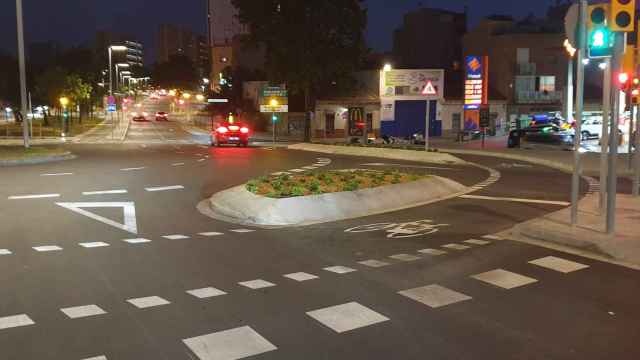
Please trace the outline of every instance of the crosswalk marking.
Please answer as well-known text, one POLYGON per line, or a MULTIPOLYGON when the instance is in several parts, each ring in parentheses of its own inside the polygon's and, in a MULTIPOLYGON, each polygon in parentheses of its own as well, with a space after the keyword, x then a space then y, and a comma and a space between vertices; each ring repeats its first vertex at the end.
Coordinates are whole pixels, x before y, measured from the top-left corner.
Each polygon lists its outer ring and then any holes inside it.
POLYGON ((538 280, 533 278, 528 277, 515 273, 501 269, 497 269, 491 271, 471 276, 473 278, 492 285, 505 289, 512 289, 523 286, 538 282, 538 280))
POLYGON ((110 244, 103 242, 89 242, 87 243, 80 243, 79 245, 85 248, 92 248, 105 247, 110 246, 110 244))
POLYGON ((407 290, 401 291, 397 294, 399 294, 433 308, 438 308, 450 305, 464 301, 471 300, 472 297, 437 284, 433 284, 431 285, 425 286, 407 290))
POLYGON ((435 249, 427 248, 429 249, 424 249, 417 251, 420 253, 426 254, 434 256, 439 256, 447 254, 447 252, 445 251, 435 249))
POLYGON ((377 260, 366 260, 364 261, 360 261, 359 264, 374 268, 378 268, 388 266, 390 265, 390 263, 377 260))
POLYGON ((389 257, 392 259, 406 262, 410 262, 415 261, 421 259, 420 257, 412 255, 406 254, 396 254, 398 255, 393 255, 389 257))
POLYGON ((461 251, 466 250, 471 248, 468 246, 463 245, 459 244, 449 244, 441 246, 448 249, 451 249, 461 251))
POLYGON ((482 246, 490 244, 490 242, 489 241, 474 239, 470 239, 468 240, 462 241, 469 244, 478 245, 482 246))
POLYGON ((94 316, 106 314, 106 312, 102 309, 96 305, 88 305, 84 306, 81 306, 69 308, 64 308, 60 310, 71 319, 74 319, 94 316))
POLYGON ((185 291, 189 294, 200 299, 202 299, 220 296, 225 295, 227 295, 227 293, 221 290, 211 287, 206 287, 208 288, 204 288, 185 291))
POLYGON ((10 250, 6 249, 0 249, 0 255, 10 255, 13 253, 10 250))
POLYGON ((323 269, 323 270, 339 274, 344 274, 357 271, 357 270, 348 267, 342 266, 334 266, 330 267, 327 267, 323 269))
POLYGON ((21 315, 16 315, 4 317, 0 317, 0 330, 11 328, 34 325, 35 323, 30 317, 24 314, 19 314, 21 315))
POLYGON ((563 273, 569 273, 589 268, 589 266, 575 262, 551 256, 546 257, 531 261, 528 263, 535 265, 556 271, 563 273))
POLYGON ((39 252, 45 252, 60 251, 64 250, 61 247, 57 246, 36 246, 38 247, 33 247, 33 249, 39 252))
POLYGON ((175 235, 171 235, 161 236, 164 238, 170 240, 178 240, 189 239, 190 237, 185 235, 177 234, 175 235))
POLYGON ((152 241, 147 239, 142 238, 139 238, 135 239, 126 239, 122 241, 126 242, 130 244, 137 244, 148 243, 152 241))
POLYGON ((239 285, 255 290, 264 288, 273 287, 277 285, 261 279, 257 279, 257 280, 246 281, 244 282, 240 282, 239 285))
POLYGON ((353 302, 307 312, 307 315, 329 328, 338 333, 342 333, 365 327, 384 322, 389 321, 389 318, 370 309, 356 302, 353 302))
POLYGON ((246 326, 237 328, 199 336, 182 340, 183 342, 199 360, 237 360, 277 350, 277 347, 263 337, 249 326, 246 326))
POLYGON ((290 279, 300 282, 307 281, 315 279, 318 279, 318 276, 303 272, 297 272, 299 273, 295 273, 284 275, 283 276, 290 279))
POLYGON ((199 235, 208 237, 219 236, 224 235, 224 233, 216 232, 202 232, 204 233, 199 233, 199 235))
POLYGON ((157 296, 151 296, 149 297, 137 298, 125 300, 128 302, 138 308, 141 309, 166 305, 171 304, 167 300, 157 296))

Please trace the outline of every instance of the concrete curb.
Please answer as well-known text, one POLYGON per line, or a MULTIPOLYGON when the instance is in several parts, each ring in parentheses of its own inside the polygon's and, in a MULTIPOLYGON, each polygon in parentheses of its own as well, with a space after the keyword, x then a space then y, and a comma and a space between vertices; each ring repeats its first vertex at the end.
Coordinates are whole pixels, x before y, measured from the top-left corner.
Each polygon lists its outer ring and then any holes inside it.
POLYGON ((211 198, 200 203, 197 208, 204 214, 219 220, 240 224, 269 228, 293 226, 302 226, 350 219, 391 212, 424 205, 460 196, 473 190, 453 181, 436 175, 426 179, 404 184, 391 185, 355 191, 281 199, 274 199, 256 195, 246 190, 244 185, 235 187, 213 195, 211 198))
POLYGON ((395 149, 388 151, 391 149, 370 147, 341 146, 317 144, 299 143, 288 146, 289 149, 339 155, 360 156, 419 162, 426 163, 447 164, 451 165, 456 164, 460 165, 468 163, 456 157, 449 154, 438 152, 431 152, 411 150, 395 149))
POLYGON ((59 155, 43 157, 36 157, 28 159, 20 160, 0 160, 0 167, 5 167, 25 165, 33 165, 49 163, 75 159, 78 157, 69 152, 63 154, 59 155))

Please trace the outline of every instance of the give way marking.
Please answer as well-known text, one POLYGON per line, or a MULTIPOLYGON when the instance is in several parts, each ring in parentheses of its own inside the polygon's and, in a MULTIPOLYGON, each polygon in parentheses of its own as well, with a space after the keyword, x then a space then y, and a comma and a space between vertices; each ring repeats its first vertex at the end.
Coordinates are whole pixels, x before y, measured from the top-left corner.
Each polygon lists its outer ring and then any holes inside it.
POLYGON ((79 202, 77 203, 56 203, 57 205, 72 211, 103 223, 134 234, 138 234, 137 224, 135 208, 135 203, 131 202, 79 202), (121 208, 123 209, 124 218, 124 222, 123 224, 88 211, 84 208, 121 208))

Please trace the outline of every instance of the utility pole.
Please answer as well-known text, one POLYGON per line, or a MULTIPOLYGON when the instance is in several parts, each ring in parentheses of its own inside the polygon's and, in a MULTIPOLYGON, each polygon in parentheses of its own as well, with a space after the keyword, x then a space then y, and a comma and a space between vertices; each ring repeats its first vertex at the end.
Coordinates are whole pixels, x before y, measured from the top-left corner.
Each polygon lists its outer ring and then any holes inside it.
POLYGON ((607 183, 608 150, 609 134, 609 127, 611 116, 610 110, 611 100, 611 78, 612 74, 611 69, 611 58, 605 58, 605 64, 603 84, 603 113, 600 146, 601 150, 600 163, 600 189, 599 204, 600 214, 604 214, 604 210, 606 205, 607 183))
POLYGON ((587 0, 579 0, 579 15, 577 41, 577 67, 578 65, 577 76, 576 111, 574 141, 574 167, 573 171, 571 199, 572 204, 571 211, 571 223, 573 226, 577 225, 578 219, 578 209, 579 193, 581 173, 581 125, 583 116, 584 98, 584 67, 583 60, 586 54, 586 32, 587 4, 587 0))
POLYGON ((24 147, 28 149, 30 146, 29 131, 27 111, 27 95, 26 76, 25 53, 24 39, 23 20, 23 15, 22 0, 16 0, 17 28, 18 46, 19 68, 21 99, 21 110, 23 126, 23 133, 24 147))

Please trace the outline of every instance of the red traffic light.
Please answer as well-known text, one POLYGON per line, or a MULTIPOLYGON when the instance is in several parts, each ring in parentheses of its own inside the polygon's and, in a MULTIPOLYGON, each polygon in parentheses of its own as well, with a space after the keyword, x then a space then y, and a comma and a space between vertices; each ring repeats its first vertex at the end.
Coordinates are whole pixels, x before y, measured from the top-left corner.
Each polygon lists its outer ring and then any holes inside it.
POLYGON ((629 80, 629 74, 623 72, 618 75, 618 80, 621 86, 622 85, 626 85, 629 80))

